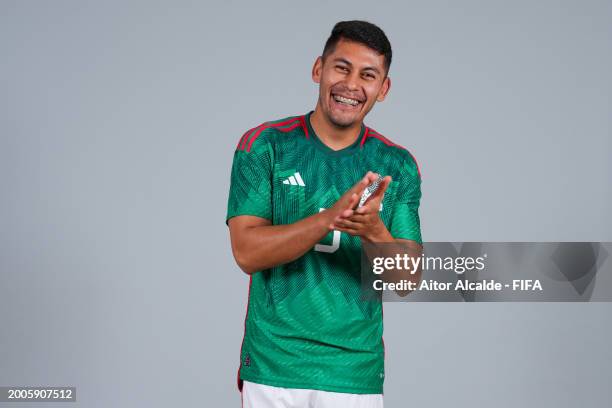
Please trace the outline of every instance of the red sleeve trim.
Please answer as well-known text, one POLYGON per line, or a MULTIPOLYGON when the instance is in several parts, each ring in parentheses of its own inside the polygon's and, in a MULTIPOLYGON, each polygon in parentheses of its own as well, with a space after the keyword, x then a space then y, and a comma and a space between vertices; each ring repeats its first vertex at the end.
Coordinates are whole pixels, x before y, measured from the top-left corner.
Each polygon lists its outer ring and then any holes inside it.
POLYGON ((416 159, 413 154, 409 152, 406 148, 398 144, 392 142, 388 139, 382 135, 372 129, 368 127, 367 128, 361 143, 362 147, 368 137, 372 137, 382 141, 385 145, 399 148, 407 151, 412 158, 417 168, 418 173, 420 179, 421 177, 420 168, 416 159))
MULTIPOLYGON (((292 124, 295 122, 299 122, 299 117, 295 117, 281 122, 275 123, 265 123, 256 128, 256 130, 247 138, 249 139, 248 144, 245 151, 250 151, 251 148, 256 139, 260 136, 263 130, 270 128, 280 128, 284 126, 292 124)), ((245 150, 243 145, 242 150, 245 150)), ((285 131, 289 131, 286 128, 285 131)), ((245 143, 246 145, 246 140, 245 143)))
POLYGON ((243 150, 250 151, 253 144, 265 129, 271 128, 275 128, 283 132, 289 132, 296 128, 301 126, 307 139, 309 138, 308 128, 305 121, 305 115, 302 116, 290 118, 280 122, 276 123, 265 122, 255 127, 250 129, 242 135, 236 146, 236 150, 243 150))
POLYGON ((259 125, 259 126, 252 128, 246 131, 239 140, 237 146, 236 145, 236 150, 243 150, 247 139, 248 139, 248 135, 250 134, 256 129, 260 126, 262 126, 263 125, 259 125))
POLYGON ((391 141, 384 136, 379 133, 368 127, 367 127, 365 132, 364 137, 361 143, 363 145, 368 137, 372 137, 382 141, 385 145, 399 148, 404 150, 408 150, 402 146, 391 141))

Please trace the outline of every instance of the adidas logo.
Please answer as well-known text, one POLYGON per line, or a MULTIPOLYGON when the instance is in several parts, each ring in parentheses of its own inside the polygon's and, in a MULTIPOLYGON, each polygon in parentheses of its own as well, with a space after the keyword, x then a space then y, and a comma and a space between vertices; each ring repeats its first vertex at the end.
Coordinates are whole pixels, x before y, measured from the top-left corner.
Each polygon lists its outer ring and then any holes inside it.
POLYGON ((283 184, 292 185, 298 185, 304 187, 305 187, 305 184, 299 173, 300 172, 296 172, 291 176, 284 180, 283 179, 283 184))

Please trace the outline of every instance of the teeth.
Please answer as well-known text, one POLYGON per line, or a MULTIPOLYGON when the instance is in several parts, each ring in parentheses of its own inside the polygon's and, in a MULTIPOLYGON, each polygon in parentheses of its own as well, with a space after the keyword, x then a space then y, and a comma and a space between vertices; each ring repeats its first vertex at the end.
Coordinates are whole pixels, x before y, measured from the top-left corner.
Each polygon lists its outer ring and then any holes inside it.
POLYGON ((354 106, 358 104, 359 103, 357 100, 351 99, 336 95, 334 95, 334 99, 339 102, 340 102, 354 106))

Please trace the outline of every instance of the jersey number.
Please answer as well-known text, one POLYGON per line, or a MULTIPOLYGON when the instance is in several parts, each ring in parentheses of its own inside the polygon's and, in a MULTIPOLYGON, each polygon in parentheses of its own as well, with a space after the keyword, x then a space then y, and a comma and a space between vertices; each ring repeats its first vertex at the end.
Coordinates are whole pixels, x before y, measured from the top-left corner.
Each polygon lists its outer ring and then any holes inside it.
MULTIPOLYGON (((332 245, 320 244, 316 244, 314 248, 316 252, 317 251, 327 253, 332 253, 336 252, 339 248, 340 244, 341 232, 339 231, 334 230, 333 233, 332 245)), ((321 212, 325 210, 325 208, 320 208, 319 212, 321 212)))

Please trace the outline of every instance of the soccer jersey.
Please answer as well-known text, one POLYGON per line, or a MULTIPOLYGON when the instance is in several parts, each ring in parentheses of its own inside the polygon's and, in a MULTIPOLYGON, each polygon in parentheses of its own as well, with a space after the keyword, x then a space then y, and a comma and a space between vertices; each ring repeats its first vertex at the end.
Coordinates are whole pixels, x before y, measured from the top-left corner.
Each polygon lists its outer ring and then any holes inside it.
MULTIPOLYGON (((302 388, 361 394, 382 394, 384 377, 384 357, 382 307, 380 301, 362 301, 360 276, 361 238, 331 230, 322 240, 297 260, 251 274, 244 338, 240 354, 239 388, 242 380, 285 388, 302 388)), ((246 132, 237 144, 232 168, 227 217, 250 215, 268 219, 275 225, 290 224, 329 208, 369 171, 393 177, 380 207, 380 217, 393 237, 421 242, 420 225, 418 211, 421 179, 417 164, 409 152, 365 125, 353 144, 341 150, 332 150, 318 138, 310 123, 310 113, 265 123, 246 132)))

